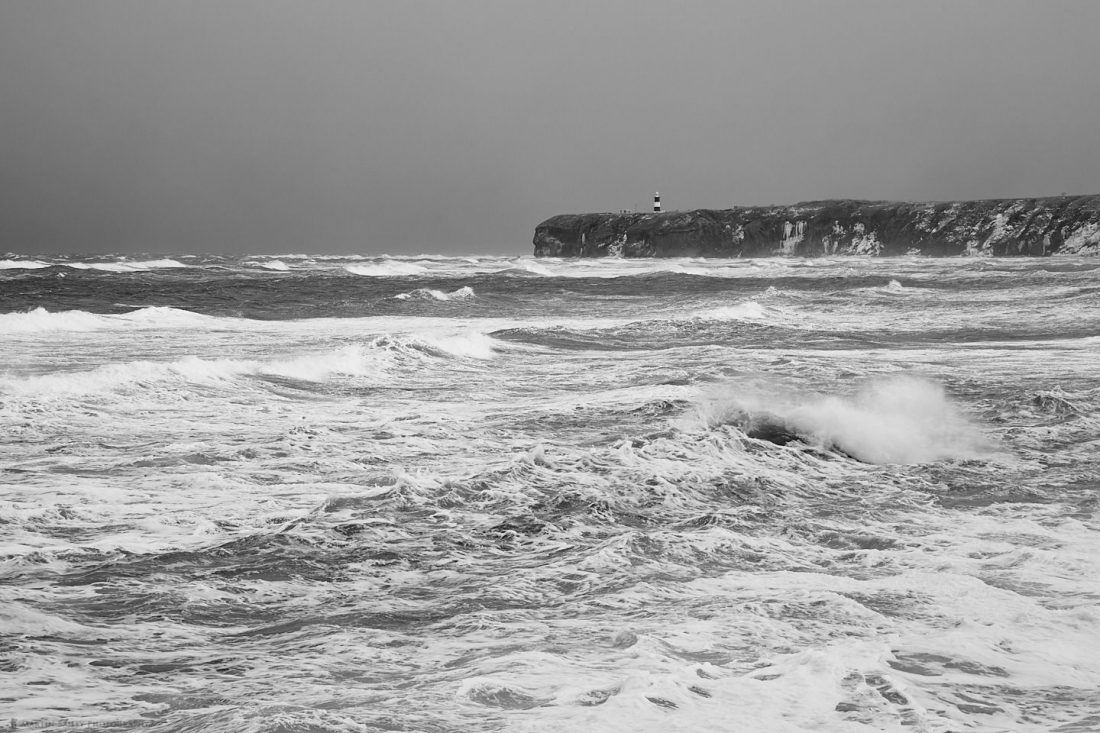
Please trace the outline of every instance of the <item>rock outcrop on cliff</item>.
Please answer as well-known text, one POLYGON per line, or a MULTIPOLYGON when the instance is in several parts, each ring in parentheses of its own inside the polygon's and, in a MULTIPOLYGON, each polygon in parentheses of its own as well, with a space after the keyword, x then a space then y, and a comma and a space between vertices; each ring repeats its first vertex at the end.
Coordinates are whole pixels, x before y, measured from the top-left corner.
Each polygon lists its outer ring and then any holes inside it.
POLYGON ((926 256, 1100 254, 1100 196, 1063 196, 1046 198, 923 203, 838 200, 806 202, 788 206, 739 207, 723 210, 674 211, 659 213, 617 213, 568 214, 551 217, 537 226, 533 240, 536 256, 573 257, 623 256, 628 257, 658 257, 689 256, 720 257, 917 254, 926 256))

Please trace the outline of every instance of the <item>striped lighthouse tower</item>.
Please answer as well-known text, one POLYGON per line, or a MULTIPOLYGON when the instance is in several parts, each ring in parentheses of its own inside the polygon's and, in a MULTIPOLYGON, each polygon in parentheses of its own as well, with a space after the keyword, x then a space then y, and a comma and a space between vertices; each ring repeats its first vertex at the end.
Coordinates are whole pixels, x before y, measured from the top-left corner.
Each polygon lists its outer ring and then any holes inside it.
POLYGON ((653 205, 653 210, 656 214, 661 212, 661 203, 659 191, 654 194, 653 205))

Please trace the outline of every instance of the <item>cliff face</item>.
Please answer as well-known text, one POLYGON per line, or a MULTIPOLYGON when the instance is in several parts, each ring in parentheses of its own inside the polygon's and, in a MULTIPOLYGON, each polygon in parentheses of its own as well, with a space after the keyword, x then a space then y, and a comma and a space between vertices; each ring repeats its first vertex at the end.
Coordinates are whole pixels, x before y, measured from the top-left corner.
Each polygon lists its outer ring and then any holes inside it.
POLYGON ((782 255, 894 255, 917 254, 926 256, 1100 254, 1100 196, 1067 196, 1047 198, 920 203, 837 200, 808 202, 787 206, 741 207, 723 210, 700 210, 679 212, 566 214, 552 217, 537 226, 533 240, 535 256, 572 257, 669 257, 676 256, 743 257, 782 255))

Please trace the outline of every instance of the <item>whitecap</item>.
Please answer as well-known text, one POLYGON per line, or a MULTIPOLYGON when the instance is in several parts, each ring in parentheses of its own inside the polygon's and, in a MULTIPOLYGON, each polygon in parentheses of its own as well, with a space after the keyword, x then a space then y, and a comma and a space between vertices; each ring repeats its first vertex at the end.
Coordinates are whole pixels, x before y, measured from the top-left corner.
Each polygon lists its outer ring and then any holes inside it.
POLYGON ((420 340, 430 348, 441 351, 452 356, 486 360, 494 357, 496 341, 492 337, 480 332, 470 332, 466 333, 447 336, 420 336, 420 340))
POLYGON ((386 261, 378 263, 365 265, 350 265, 343 268, 349 273, 362 276, 373 277, 402 276, 417 275, 428 271, 424 266, 409 262, 397 261, 386 261))
POLYGON ((0 380, 0 387, 11 394, 37 397, 101 393, 132 386, 148 388, 158 384, 173 382, 197 384, 214 384, 255 369, 253 363, 234 360, 210 360, 189 356, 172 362, 134 361, 103 365, 89 371, 73 372, 60 372, 23 378, 9 378, 0 380))
POLYGON ((49 395, 82 395, 134 389, 156 389, 165 385, 196 385, 217 386, 241 377, 275 376, 321 383, 333 377, 378 377, 380 381, 388 381, 390 370, 410 367, 435 360, 439 363, 459 359, 489 360, 495 356, 496 340, 484 333, 472 331, 452 334, 384 335, 362 344, 351 344, 334 350, 278 359, 209 359, 191 356, 169 361, 140 360, 105 364, 90 370, 71 372, 61 372, 25 377, 0 378, 0 389, 14 395, 37 397, 49 395))
POLYGON ((776 315, 775 311, 767 308, 754 301, 747 301, 733 305, 723 306, 697 311, 692 314, 691 318, 698 320, 716 320, 720 321, 733 320, 769 320, 776 315))
POLYGON ((206 327, 215 322, 221 320, 231 321, 239 319, 222 319, 178 308, 159 306, 149 306, 125 313, 106 317, 112 321, 156 328, 184 326, 206 327))
POLYGON ((184 327, 204 327, 219 319, 189 311, 168 307, 155 306, 143 308, 123 314, 97 314, 79 310, 52 312, 40 307, 28 312, 21 312, 0 314, 0 333, 14 334, 48 332, 52 331, 83 332, 114 329, 184 327))
POLYGON ((50 264, 34 260, 0 260, 0 270, 9 269, 38 269, 50 267, 50 264))
POLYGON ((992 453, 991 446, 981 431, 948 396, 941 385, 913 376, 896 376, 866 382, 852 395, 837 395, 793 391, 772 384, 725 385, 699 404, 698 415, 708 426, 735 423, 750 435, 781 443, 797 440, 825 449, 836 449, 864 462, 880 464, 916 464, 943 460, 989 457, 992 453))
POLYGON ((545 266, 530 260, 520 259, 512 263, 512 266, 498 271, 503 273, 512 272, 524 273, 542 276, 554 276, 553 272, 545 266))
POLYGON ((397 294, 394 298, 400 300, 430 300, 441 301, 462 300, 475 297, 475 292, 470 286, 465 286, 449 293, 440 290, 424 288, 420 288, 410 292, 397 294))
POLYGON ((50 312, 40 307, 31 311, 0 314, 0 333, 10 334, 52 331, 92 331, 107 327, 107 319, 101 315, 78 310, 50 312))
POLYGON ((157 259, 159 260, 135 261, 95 262, 79 262, 73 261, 61 263, 65 266, 76 269, 123 273, 144 271, 156 269, 164 269, 185 268, 189 266, 174 259, 157 259))

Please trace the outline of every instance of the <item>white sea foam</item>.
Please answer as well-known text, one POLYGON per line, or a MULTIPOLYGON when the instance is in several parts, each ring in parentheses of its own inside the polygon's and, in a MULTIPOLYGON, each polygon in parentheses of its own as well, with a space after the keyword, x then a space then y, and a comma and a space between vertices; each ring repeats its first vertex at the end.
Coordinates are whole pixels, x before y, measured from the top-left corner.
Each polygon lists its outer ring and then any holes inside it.
POLYGON ((50 313, 43 308, 37 308, 29 312, 0 314, 0 333, 10 334, 52 331, 91 331, 109 327, 105 316, 78 310, 57 312, 50 313))
POLYGON ((389 365, 383 350, 379 350, 377 341, 370 344, 353 344, 325 353, 313 355, 306 355, 290 359, 250 363, 248 372, 252 374, 265 374, 283 376, 310 381, 322 381, 336 375, 351 376, 366 376, 379 374, 389 365))
POLYGON ((122 314, 104 317, 114 322, 157 328, 190 327, 208 327, 220 321, 235 321, 241 319, 225 318, 219 318, 172 307, 151 306, 142 308, 122 314))
POLYGON ((19 396, 75 395, 107 392, 122 388, 150 388, 164 383, 201 384, 211 385, 253 370, 255 365, 245 361, 202 358, 192 356, 177 360, 163 362, 149 361, 137 361, 107 364, 88 371, 60 372, 23 378, 0 378, 0 391, 19 396))
POLYGON ((189 266, 174 259, 159 259, 144 261, 129 261, 125 260, 110 262, 90 262, 68 261, 58 264, 77 269, 124 273, 129 272, 139 272, 157 269, 185 268, 189 266))
POLYGON ((514 263, 514 268, 523 271, 533 274, 543 276, 553 276, 555 273, 550 270, 547 266, 530 260, 522 259, 514 263))
POLYGON ((910 464, 957 458, 972 458, 990 455, 991 447, 979 428, 967 418, 946 394, 942 386, 917 377, 897 376, 869 381, 851 396, 800 392, 765 384, 730 384, 717 389, 700 404, 698 413, 707 424, 766 420, 798 436, 807 442, 826 449, 837 448, 864 462, 910 464))
POLYGON ((0 260, 0 270, 9 269, 38 269, 50 267, 50 264, 34 260, 0 260))
POLYGON ((767 320, 773 320, 777 314, 775 310, 763 306, 755 301, 746 301, 737 304, 706 309, 693 312, 691 318, 699 320, 748 320, 752 321, 767 320))
POLYGON ((259 267, 266 269, 277 271, 287 271, 291 268, 286 263, 281 260, 276 259, 276 260, 265 261, 257 263, 259 267))
POLYGON ((21 334, 56 331, 85 332, 103 330, 159 328, 207 328, 219 319, 185 310, 168 307, 147 307, 122 314, 96 314, 78 310, 50 312, 43 308, 37 308, 29 312, 0 314, 0 333, 21 334))
POLYGON ((496 352, 497 341, 489 336, 479 332, 472 331, 461 334, 432 336, 428 335, 420 336, 419 340, 431 349, 441 351, 452 356, 485 360, 493 358, 496 352))
POLYGON ((382 378, 389 370, 409 365, 409 361, 423 362, 434 357, 448 359, 456 358, 491 359, 494 355, 495 339, 478 331, 445 335, 384 335, 362 344, 352 344, 326 353, 302 356, 286 360, 251 363, 250 373, 279 375, 313 381, 322 381, 336 375, 351 376, 376 376, 382 378))
POLYGON ((441 301, 462 300, 475 297, 475 292, 470 286, 464 286, 449 293, 435 289, 421 288, 410 292, 397 294, 394 298, 400 300, 416 300, 416 299, 441 301))
POLYGON ((427 272, 427 268, 414 263, 396 260, 388 260, 383 262, 360 265, 350 265, 343 267, 347 272, 357 275, 371 277, 385 277, 418 275, 427 272))
POLYGON ((338 376, 355 377, 376 377, 380 383, 387 382, 398 369, 416 367, 433 359, 451 360, 456 359, 488 360, 495 356, 495 340, 479 331, 448 334, 384 335, 365 343, 350 344, 330 351, 275 359, 214 359, 191 356, 169 361, 140 360, 106 364, 90 370, 61 372, 25 377, 0 378, 0 391, 19 396, 78 395, 135 390, 154 390, 173 385, 183 386, 192 385, 218 386, 240 377, 269 375, 318 382, 338 376))

